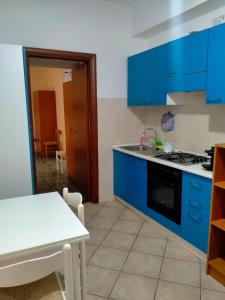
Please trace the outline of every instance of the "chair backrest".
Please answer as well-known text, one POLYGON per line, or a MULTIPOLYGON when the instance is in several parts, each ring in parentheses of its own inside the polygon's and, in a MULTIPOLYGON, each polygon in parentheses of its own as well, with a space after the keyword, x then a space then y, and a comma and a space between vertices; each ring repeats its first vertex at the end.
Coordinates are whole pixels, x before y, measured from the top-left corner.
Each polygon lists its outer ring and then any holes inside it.
POLYGON ((32 259, 5 266, 0 268, 0 287, 10 287, 22 285, 30 283, 38 280, 54 272, 64 268, 65 282, 66 300, 70 300, 74 299, 73 282, 72 259, 72 254, 71 245, 65 244, 63 247, 63 251, 59 251, 48 256, 32 259))
POLYGON ((76 210, 77 210, 78 214, 78 217, 83 224, 84 224, 84 207, 82 203, 82 196, 81 194, 77 192, 71 193, 68 192, 68 188, 64 188, 63 191, 63 197, 67 204, 76 210))

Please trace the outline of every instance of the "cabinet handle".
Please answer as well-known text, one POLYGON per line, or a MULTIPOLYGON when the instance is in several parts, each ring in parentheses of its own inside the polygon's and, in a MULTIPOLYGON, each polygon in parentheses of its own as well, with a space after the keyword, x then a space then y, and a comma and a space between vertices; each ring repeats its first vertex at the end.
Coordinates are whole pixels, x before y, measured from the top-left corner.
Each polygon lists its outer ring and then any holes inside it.
POLYGON ((195 222, 197 223, 201 223, 202 221, 202 219, 201 218, 189 213, 188 214, 189 218, 195 222))
POLYGON ((202 204, 200 204, 194 201, 188 200, 188 201, 191 207, 192 205, 193 208, 200 209, 202 208, 202 204))
POLYGON ((196 190, 199 191, 203 191, 203 187, 202 186, 195 183, 190 182, 189 184, 191 188, 196 190))
POLYGON ((147 99, 146 104, 151 104, 152 102, 151 98, 150 100, 148 100, 147 99))
POLYGON ((207 102, 212 103, 219 103, 223 101, 223 99, 219 98, 215 98, 217 99, 207 99, 207 102))

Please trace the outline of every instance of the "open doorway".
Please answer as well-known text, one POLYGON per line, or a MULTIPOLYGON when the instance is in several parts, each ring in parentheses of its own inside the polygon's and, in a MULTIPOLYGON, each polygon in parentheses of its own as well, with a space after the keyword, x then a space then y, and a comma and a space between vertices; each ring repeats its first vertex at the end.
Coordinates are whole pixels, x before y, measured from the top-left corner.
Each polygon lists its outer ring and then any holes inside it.
POLYGON ((32 140, 33 166, 33 175, 36 193, 56 191, 62 192, 63 187, 67 186, 70 191, 78 191, 82 193, 86 201, 98 202, 98 161, 97 138, 97 115, 96 82, 95 55, 79 53, 26 48, 26 55, 30 119, 30 128, 32 140))

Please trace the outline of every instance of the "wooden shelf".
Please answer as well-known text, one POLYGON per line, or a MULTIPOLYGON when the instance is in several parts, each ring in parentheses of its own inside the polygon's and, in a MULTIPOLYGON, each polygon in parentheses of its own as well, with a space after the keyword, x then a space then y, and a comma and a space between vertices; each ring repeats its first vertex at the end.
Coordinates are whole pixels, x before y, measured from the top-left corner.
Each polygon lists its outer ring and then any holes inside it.
POLYGON ((208 274, 212 276, 213 277, 222 284, 225 285, 225 258, 215 258, 217 259, 209 260, 208 263, 208 274))
POLYGON ((214 180, 212 189, 211 212, 209 240, 208 256, 207 261, 207 273, 209 274, 222 284, 225 285, 225 227, 225 169, 225 143, 215 145, 214 160, 213 176, 214 180))
POLYGON ((225 189, 225 181, 221 181, 217 182, 214 182, 214 186, 224 189, 225 189))
POLYGON ((211 222, 213 226, 214 226, 224 231, 225 231, 225 219, 219 219, 211 222))

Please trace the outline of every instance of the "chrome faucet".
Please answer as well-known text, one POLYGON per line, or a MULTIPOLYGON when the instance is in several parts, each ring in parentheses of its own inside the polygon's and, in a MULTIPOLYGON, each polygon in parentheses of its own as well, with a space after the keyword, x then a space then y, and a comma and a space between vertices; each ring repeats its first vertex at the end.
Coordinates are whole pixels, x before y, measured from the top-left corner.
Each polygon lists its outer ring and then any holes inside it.
POLYGON ((155 147, 155 141, 157 138, 157 132, 155 128, 150 127, 145 129, 144 128, 143 135, 142 133, 144 140, 144 145, 148 144, 149 146, 154 147, 155 147), (150 135, 147 135, 147 132, 153 132, 154 134, 154 136, 150 135))

